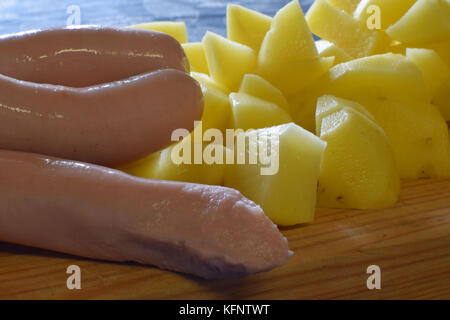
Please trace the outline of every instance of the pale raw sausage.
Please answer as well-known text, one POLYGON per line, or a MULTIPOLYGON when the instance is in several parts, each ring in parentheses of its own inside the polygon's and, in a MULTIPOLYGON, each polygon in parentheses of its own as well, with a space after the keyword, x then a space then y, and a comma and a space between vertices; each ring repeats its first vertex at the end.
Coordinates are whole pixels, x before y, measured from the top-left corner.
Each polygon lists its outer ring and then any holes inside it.
POLYGON ((78 26, 76 27, 58 28, 32 31, 15 34, 0 36, 0 74, 21 80, 37 83, 44 83, 74 87, 83 87, 106 83, 161 69, 175 69, 189 73, 189 64, 181 45, 174 39, 168 35, 162 33, 146 30, 89 26, 78 26))
POLYGON ((287 241, 259 207, 242 196, 238 191, 224 187, 142 179, 130 176, 119 171, 85 163, 59 159, 35 154, 0 150, 0 241, 29 245, 85 257, 115 261, 132 261, 190 274, 209 279, 225 278, 265 271, 284 264, 292 254, 287 245, 287 241))
POLYGON ((194 120, 200 120, 203 108, 203 97, 198 83, 182 71, 171 69, 166 69, 147 73, 111 83, 81 88, 40 84, 20 81, 0 75, 0 149, 33 152, 109 166, 117 166, 143 157, 169 144, 172 131, 178 128, 193 129, 194 120))

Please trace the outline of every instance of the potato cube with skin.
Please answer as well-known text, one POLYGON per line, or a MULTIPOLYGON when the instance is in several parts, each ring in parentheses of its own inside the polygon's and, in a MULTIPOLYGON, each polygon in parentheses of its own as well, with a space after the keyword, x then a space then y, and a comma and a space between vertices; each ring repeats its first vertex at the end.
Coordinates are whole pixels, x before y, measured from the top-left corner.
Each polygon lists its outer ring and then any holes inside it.
POLYGON ((202 41, 204 45, 206 56, 211 77, 217 82, 225 87, 230 91, 238 91, 243 75, 251 72, 256 68, 257 62, 257 56, 254 50, 251 48, 241 44, 222 37, 214 33, 208 31, 202 41))
POLYGON ((254 74, 246 74, 243 78, 239 91, 241 93, 245 93, 267 101, 275 104, 282 108, 289 113, 289 105, 287 101, 282 92, 275 87, 269 82, 258 75, 254 74))
POLYGON ((406 51, 406 56, 414 62, 422 72, 425 82, 426 89, 429 95, 430 99, 435 96, 437 91, 450 77, 450 70, 447 66, 445 62, 441 59, 439 55, 432 50, 428 49, 414 49, 408 48, 406 51))
POLYGON ((321 160, 326 144, 313 134, 292 123, 269 128, 265 128, 247 132, 246 136, 256 135, 259 140, 251 139, 242 153, 248 158, 252 157, 257 158, 264 153, 278 156, 279 167, 275 174, 261 175, 261 168, 268 166, 259 162, 255 164, 242 164, 226 165, 225 170, 224 185, 238 190, 245 196, 261 206, 268 217, 276 224, 283 226, 290 226, 301 223, 311 222, 314 218, 316 202, 318 177, 319 177, 321 160), (257 147, 262 145, 261 138, 267 141, 269 137, 278 137, 278 142, 267 143, 267 148, 257 147))
POLYGON ((315 132, 315 114, 318 96, 319 97, 325 94, 330 94, 347 99, 354 100, 354 96, 361 95, 368 97, 384 99, 390 98, 397 99, 414 99, 425 102, 429 102, 429 98, 426 92, 424 78, 421 71, 414 62, 402 55, 390 54, 376 55, 353 60, 343 63, 337 65, 332 68, 322 77, 318 81, 307 87, 299 94, 288 100, 291 107, 291 115, 295 122, 311 132, 315 132))
POLYGON ((335 44, 342 49, 348 54, 354 58, 358 58, 380 53, 384 52, 391 40, 387 37, 385 33, 377 30, 370 30, 365 22, 363 23, 347 13, 333 7, 325 0, 316 0, 306 14, 306 20, 312 32, 316 35, 335 44))
POLYGON ((379 126, 383 129, 390 141, 393 149, 397 165, 401 178, 407 179, 428 178, 443 178, 450 177, 450 141, 448 128, 446 122, 440 113, 437 107, 429 103, 410 99, 401 100, 387 99, 373 99, 363 95, 357 96, 355 95, 353 99, 363 105, 374 117, 379 126))
POLYGON ((425 82, 421 71, 414 62, 402 55, 387 53, 389 54, 376 55, 353 60, 348 62, 337 65, 330 69, 325 79, 319 84, 323 93, 328 93, 345 98, 351 99, 354 94, 363 93, 368 96, 372 96, 384 98, 390 97, 397 98, 414 98, 421 101, 429 101, 425 88, 425 82))
POLYGON ((244 93, 232 93, 229 97, 232 108, 230 127, 238 129, 248 130, 249 129, 256 129, 273 126, 293 121, 287 112, 275 104, 258 98, 244 93))
POLYGON ((381 29, 385 30, 391 25, 397 22, 411 7, 417 0, 361 0, 357 7, 353 13, 354 18, 362 22, 362 23, 366 23, 372 17, 380 18, 381 29), (380 15, 379 17, 375 16, 373 11, 369 10, 371 6, 375 6, 379 11, 380 15))
POLYGON ((362 106, 353 102, 331 96, 323 96, 318 99, 317 108, 317 120, 322 123, 318 127, 318 134, 323 141, 328 142, 323 156, 318 191, 318 206, 323 207, 360 209, 377 209, 392 206, 397 202, 400 188, 400 180, 391 146, 387 137, 382 129, 370 118, 366 116, 369 112, 362 113, 356 110, 365 110, 362 106))
POLYGON ((209 74, 208 63, 207 65, 206 57, 203 45, 201 42, 194 42, 188 43, 181 44, 185 52, 187 57, 190 64, 190 72, 197 72, 202 73, 209 74))
POLYGON ((332 66, 334 58, 319 58, 312 35, 307 25, 301 8, 298 1, 294 0, 278 11, 273 20, 271 28, 264 38, 258 57, 258 66, 257 73, 281 90, 286 97, 298 93, 301 89, 321 76, 332 66))
POLYGON ((418 0, 401 19, 389 27, 386 32, 391 38, 410 45, 417 45, 440 41, 450 41, 450 0, 418 0))
POLYGON ((234 4, 228 4, 227 9, 227 37, 231 40, 245 45, 255 50, 255 52, 259 52, 260 47, 265 35, 270 29, 272 21, 271 17, 253 10, 234 4))
POLYGON ((316 40, 315 43, 320 57, 334 57, 334 65, 352 60, 352 57, 345 52, 345 51, 338 47, 334 44, 328 41, 324 40, 316 40))
POLYGON ((169 35, 176 39, 179 43, 183 44, 188 42, 188 38, 186 26, 184 22, 164 21, 154 21, 156 22, 151 22, 133 25, 129 28, 144 29, 151 30, 168 34, 169 35))

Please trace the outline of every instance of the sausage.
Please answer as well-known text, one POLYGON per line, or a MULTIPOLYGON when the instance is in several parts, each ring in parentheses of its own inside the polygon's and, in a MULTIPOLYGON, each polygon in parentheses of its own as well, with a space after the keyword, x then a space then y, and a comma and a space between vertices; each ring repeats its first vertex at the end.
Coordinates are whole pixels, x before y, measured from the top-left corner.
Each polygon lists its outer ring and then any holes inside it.
POLYGON ((127 79, 81 88, 77 88, 20 81, 0 74, 0 149, 32 152, 115 167, 141 158, 169 144, 172 131, 178 128, 193 129, 194 120, 200 120, 203 109, 203 99, 201 89, 197 82, 184 72, 173 69, 164 69, 142 74, 127 79))
POLYGON ((229 278, 268 270, 286 263, 292 253, 288 248, 287 241, 259 207, 235 190, 223 187, 164 181, 157 181, 133 177, 119 171, 85 163, 28 153, 0 150, 0 181, 8 183, 0 183, 0 240, 25 245, 29 245, 85 257, 113 261, 132 261, 190 274, 209 279, 229 278))
POLYGON ((181 46, 174 38, 162 33, 146 30, 112 28, 89 26, 79 26, 75 27, 58 28, 25 32, 10 35, 0 36, 0 73, 15 79, 37 83, 43 83, 73 87, 85 87, 119 80, 140 74, 162 69, 175 69, 185 72, 189 72, 189 63, 181 46))

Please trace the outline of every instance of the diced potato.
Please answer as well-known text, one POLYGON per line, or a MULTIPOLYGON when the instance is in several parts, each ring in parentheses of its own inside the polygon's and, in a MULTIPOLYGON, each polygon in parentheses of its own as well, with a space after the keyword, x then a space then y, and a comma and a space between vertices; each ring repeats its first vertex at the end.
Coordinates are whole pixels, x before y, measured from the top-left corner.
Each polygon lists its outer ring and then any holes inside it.
POLYGON ((199 132, 199 127, 196 127, 192 133, 179 142, 168 147, 161 152, 157 168, 154 172, 153 179, 179 181, 205 184, 212 185, 221 185, 223 182, 225 161, 228 149, 219 143, 201 143, 202 136, 196 136, 196 132, 199 132), (203 156, 205 152, 206 148, 213 148, 219 153, 218 158, 220 158, 219 163, 214 163, 210 164, 205 162, 203 156), (190 159, 190 164, 186 163, 176 164, 173 157, 181 157, 185 155, 184 151, 190 153, 187 159, 190 159), (195 164, 195 154, 197 151, 199 163, 195 164))
POLYGON ((228 95, 224 92, 211 85, 205 84, 200 83, 204 99, 204 105, 202 117, 201 119, 203 127, 203 131, 211 128, 218 129, 224 131, 228 125, 230 120, 231 112, 228 95))
POLYGON ((259 52, 261 44, 266 34, 269 30, 272 22, 272 18, 266 15, 235 4, 228 4, 227 9, 227 37, 231 40, 245 45, 255 50, 255 52, 259 52))
POLYGON ((207 65, 206 57, 203 45, 201 42, 194 42, 188 43, 181 44, 185 52, 190 64, 190 72, 197 72, 202 73, 209 74, 208 63, 207 65))
POLYGON ((438 88, 436 93, 432 100, 432 104, 438 107, 441 113, 441 114, 444 118, 450 125, 450 80, 444 84, 440 87, 438 88))
MULTIPOLYGON (((290 114, 296 124, 309 131, 315 133, 316 131, 316 127, 315 114, 317 102, 318 97, 324 94, 324 92, 320 86, 311 85, 307 87, 301 92, 297 95, 288 100, 291 108, 290 114)), ((320 83, 321 79, 316 82, 320 83)))
POLYGON ((445 62, 432 50, 428 49, 414 49, 408 48, 406 51, 406 56, 412 60, 418 67, 421 70, 424 77, 426 88, 430 98, 434 97, 438 88, 443 86, 446 81, 450 78, 450 70, 447 66, 445 62))
POLYGON ((386 49, 386 53, 390 53, 406 55, 406 52, 407 46, 400 42, 395 40, 394 39, 386 49))
POLYGON ((158 166, 161 153, 161 151, 159 151, 151 154, 144 158, 130 163, 117 168, 117 169, 125 172, 131 175, 145 178, 152 179, 158 166))
POLYGON ((426 92, 424 79, 422 73, 415 63, 404 56, 389 53, 389 54, 378 55, 352 60, 335 66, 325 75, 298 95, 288 100, 291 107, 291 115, 295 122, 311 132, 315 132, 315 113, 317 102, 317 98, 325 94, 330 94, 352 100, 358 95, 364 95, 368 97, 384 99, 390 98, 397 99, 415 99, 418 101, 429 102, 430 100, 426 92))
POLYGON ((204 45, 209 70, 212 78, 220 84, 226 87, 231 91, 238 91, 243 75, 251 72, 256 68, 257 62, 257 57, 255 51, 249 47, 222 37, 221 36, 208 31, 202 41, 204 45))
POLYGON ((241 93, 245 93, 273 103, 284 109, 285 111, 289 112, 289 105, 287 101, 282 92, 275 87, 269 82, 263 78, 258 75, 254 74, 246 74, 243 78, 239 91, 241 93))
POLYGON ((213 87, 223 92, 229 93, 228 89, 219 83, 212 79, 209 75, 202 73, 194 72, 190 72, 190 76, 196 80, 201 84, 202 84, 208 87, 213 87))
MULTIPOLYGON (((302 91, 307 85, 314 82, 327 72, 334 64, 334 57, 330 57, 322 58, 318 57, 310 60, 304 60, 290 63, 281 63, 284 65, 273 69, 263 67, 259 68, 257 72, 272 83, 278 88, 279 88, 286 97, 290 97, 295 95, 302 91)), ((260 64, 261 67, 264 64, 260 64)))
POLYGON ((318 134, 327 144, 323 157, 318 192, 318 205, 322 207, 363 209, 378 209, 394 205, 397 201, 400 188, 400 180, 390 143, 384 132, 374 121, 367 117, 368 113, 362 106, 354 102, 329 96, 323 96, 318 99, 317 109, 318 119, 322 120, 318 134), (356 110, 364 110, 364 114, 356 110))
POLYGON ((354 100, 362 104, 375 118, 378 124, 384 131, 390 140, 401 178, 412 179, 428 177, 435 178, 442 178, 450 176, 450 143, 448 127, 444 119, 437 108, 431 104, 410 99, 401 101, 390 99, 373 99, 361 94, 360 96, 355 96, 354 100))
POLYGON ((273 126, 293 121, 287 112, 275 104, 258 98, 244 93, 232 93, 229 97, 232 110, 230 127, 245 130, 252 129, 256 129, 273 126))
POLYGON ((321 125, 324 118, 330 115, 342 110, 344 108, 350 108, 358 112, 366 117, 373 122, 375 122, 375 118, 362 106, 358 103, 350 100, 343 99, 330 95, 324 95, 319 97, 317 101, 317 106, 315 115, 316 119, 316 133, 319 137, 322 131, 321 125))
POLYGON ((319 58, 312 35, 305 21, 303 13, 298 1, 294 0, 278 11, 273 20, 271 28, 264 38, 258 57, 258 73, 282 91, 285 96, 289 96, 299 92, 304 87, 325 73, 333 64, 333 58, 319 58))
POLYGON ((316 35, 335 44, 351 56, 355 58, 363 57, 384 52, 385 48, 389 45, 390 40, 383 32, 376 30, 370 30, 365 23, 360 22, 347 13, 339 10, 332 6, 326 0, 316 0, 306 14, 306 20, 312 32, 316 35))
POLYGON ((401 55, 388 53, 357 59, 337 65, 328 71, 326 82, 325 80, 321 83, 324 93, 328 93, 349 99, 355 94, 364 93, 369 96, 402 98, 415 98, 422 101, 429 101, 425 89, 425 83, 422 73, 413 61, 401 55))
POLYGON ((350 15, 353 14, 356 9, 358 5, 361 0, 328 0, 329 3, 338 9, 343 10, 350 15))
POLYGON ((151 30, 160 32, 165 33, 171 36, 176 39, 179 43, 183 44, 188 42, 188 38, 186 26, 184 22, 162 21, 154 21, 156 22, 151 22, 133 25, 130 28, 151 30))
POLYGON ((335 58, 334 63, 334 65, 352 60, 352 57, 345 52, 345 51, 338 47, 334 44, 328 41, 324 40, 316 40, 315 43, 320 57, 333 57, 335 58))
POLYGON ((266 35, 261 50, 260 58, 265 58, 265 63, 275 65, 279 62, 287 61, 288 62, 294 62, 300 59, 305 60, 315 59, 318 56, 313 37, 309 28, 306 23, 304 15, 298 1, 293 0, 278 11, 273 19, 270 31, 266 35), (282 60, 277 62, 277 59, 282 60))
MULTIPOLYGON (((279 143, 268 143, 270 153, 279 158, 279 168, 275 175, 261 175, 261 169, 268 166, 261 163, 257 164, 245 164, 226 165, 225 171, 224 185, 239 190, 242 194, 261 206, 264 211, 273 222, 279 225, 288 226, 312 221, 315 213, 317 186, 321 160, 326 144, 313 134, 292 123, 261 129, 255 131, 247 132, 246 136, 256 135, 259 139, 278 136, 279 143)), ((251 139, 245 151, 241 151, 247 158, 258 157, 263 153, 268 154, 268 151, 261 147, 261 140, 251 139)))
POLYGON ((430 43, 423 46, 426 48, 428 48, 433 50, 444 60, 448 67, 450 67, 450 41, 444 41, 440 42, 430 43))
POLYGON ((374 13, 368 10, 370 6, 377 6, 379 10, 380 14, 380 21, 381 27, 384 31, 391 25, 397 22, 411 7, 417 0, 361 0, 353 14, 354 18, 364 23, 368 21, 374 13))
POLYGON ((414 44, 414 45, 440 41, 450 41, 450 1, 446 0, 418 0, 403 17, 399 21, 388 28, 386 32, 391 38, 407 44, 414 44))

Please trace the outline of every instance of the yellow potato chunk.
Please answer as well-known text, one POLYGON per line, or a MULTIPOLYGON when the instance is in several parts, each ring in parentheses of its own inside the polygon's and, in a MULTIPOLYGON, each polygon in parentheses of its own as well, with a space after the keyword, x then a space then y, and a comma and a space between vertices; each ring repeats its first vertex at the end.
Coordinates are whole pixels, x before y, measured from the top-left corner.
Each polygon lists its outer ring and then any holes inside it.
POLYGON ((352 57, 345 52, 345 51, 338 47, 334 44, 328 41, 324 40, 317 40, 315 42, 318 53, 320 57, 334 57, 334 65, 352 60, 352 57))
POLYGON ((223 183, 224 171, 224 166, 226 158, 227 150, 219 141, 209 143, 201 141, 200 127, 196 127, 193 132, 179 142, 164 149, 161 153, 157 167, 154 172, 153 179, 189 182, 213 185, 220 185, 223 183), (213 156, 216 152, 218 159, 220 159, 218 163, 206 163, 204 154, 212 152, 213 156), (186 155, 190 162, 177 164, 175 159, 180 158, 186 155), (208 152, 211 148, 215 151, 208 152))
POLYGON ((200 83, 204 99, 204 105, 202 117, 201 119, 204 131, 210 128, 218 129, 222 131, 225 130, 230 120, 231 113, 231 109, 228 96, 226 93, 215 87, 207 84, 200 83))
POLYGON ((391 38, 407 44, 421 44, 440 41, 450 41, 450 1, 446 0, 418 0, 403 17, 399 21, 388 28, 386 32, 391 38))
POLYGON ((245 130, 252 129, 256 129, 273 126, 293 121, 287 112, 275 104, 258 98, 244 93, 232 93, 229 97, 230 103, 232 107, 231 123, 230 124, 231 127, 245 130))
POLYGON ((133 25, 129 28, 144 29, 151 30, 160 32, 165 33, 171 36, 176 39, 179 43, 183 44, 188 42, 188 38, 186 26, 184 22, 162 21, 157 21, 155 22, 151 22, 133 25))
POLYGON ((380 18, 381 29, 385 30, 391 25, 397 22, 411 7, 417 0, 361 0, 354 12, 353 15, 356 19, 363 23, 367 23, 372 17, 380 18), (368 10, 372 6, 376 6, 381 16, 377 17, 375 12, 368 10))
POLYGON ((131 175, 139 177, 151 179, 154 177, 156 168, 158 167, 161 151, 157 151, 141 159, 127 164, 117 168, 117 169, 125 172, 131 175))
POLYGON ((434 50, 441 58, 446 63, 449 68, 450 66, 450 41, 443 41, 441 42, 437 42, 424 45, 425 48, 428 48, 434 50))
POLYGON ((231 40, 245 45, 255 50, 255 52, 259 52, 261 44, 266 34, 269 30, 272 22, 272 18, 266 15, 235 4, 228 4, 227 9, 227 37, 231 40))
POLYGON ((199 83, 204 85, 208 87, 213 87, 221 91, 229 93, 228 89, 214 80, 207 74, 196 72, 191 72, 190 75, 193 78, 199 82, 199 83))
POLYGON ((187 57, 190 64, 190 72, 197 72, 202 73, 209 74, 208 63, 207 65, 206 57, 203 45, 201 42, 194 42, 188 43, 181 44, 185 52, 187 57))
POLYGON ((298 2, 294 0, 278 11, 273 20, 271 28, 264 38, 258 57, 258 73, 282 91, 285 96, 289 96, 301 91, 301 89, 325 73, 333 64, 333 58, 319 58, 312 35, 305 21, 303 12, 298 2))
POLYGON ((343 10, 347 13, 349 14, 353 14, 361 0, 328 0, 329 3, 338 9, 343 10))
POLYGON ((439 55, 432 50, 428 49, 414 49, 408 48, 406 51, 406 56, 414 62, 422 72, 425 81, 425 85, 430 98, 436 94, 437 89, 443 85, 450 77, 450 70, 447 66, 445 62, 441 59, 439 55))
POLYGON ((323 157, 318 190, 318 205, 322 207, 362 209, 377 209, 392 206, 397 202, 400 188, 400 180, 393 154, 389 141, 383 130, 372 120, 366 116, 367 112, 362 113, 353 108, 358 105, 357 110, 365 110, 362 106, 350 101, 329 96, 323 96, 318 99, 317 110, 318 116, 321 120, 320 130, 318 134, 327 144, 323 157))
POLYGON ((345 107, 346 108, 350 108, 353 110, 358 112, 366 117, 373 122, 375 122, 375 118, 362 106, 358 103, 350 100, 343 99, 330 95, 322 95, 317 101, 317 106, 315 115, 316 119, 316 133, 319 137, 322 131, 321 125, 324 118, 341 110, 345 107))
POLYGON ((327 73, 315 83, 309 86, 296 96, 288 100, 291 107, 291 115, 295 122, 311 132, 315 132, 315 114, 317 98, 325 94, 330 94, 347 99, 354 100, 354 97, 361 94, 370 97, 384 99, 390 98, 399 99, 417 99, 418 101, 429 102, 430 100, 426 92, 424 79, 422 73, 415 63, 404 56, 390 53, 389 54, 377 55, 353 60, 339 64, 330 69, 327 73))
POLYGON ((353 60, 348 62, 337 65, 329 70, 326 80, 321 83, 323 88, 324 93, 329 93, 352 100, 352 95, 362 93, 383 98, 390 97, 401 98, 415 98, 422 101, 429 101, 425 89, 425 83, 422 73, 415 63, 409 59, 401 55, 387 53, 389 54, 376 55, 353 60))
POLYGON ((230 157, 231 150, 225 148, 222 141, 202 141, 203 136, 207 131, 200 124, 189 134, 178 142, 171 145, 142 159, 121 167, 118 169, 135 176, 151 179, 178 181, 215 185, 223 184, 224 168, 226 157, 230 157))
POLYGON ((241 93, 245 93, 267 101, 275 104, 282 108, 289 113, 289 105, 287 101, 282 92, 275 87, 269 82, 263 78, 258 75, 254 74, 246 74, 243 78, 239 91, 241 93))
POLYGON ((395 40, 394 39, 386 49, 386 53, 390 53, 406 55, 406 52, 407 46, 400 42, 395 40))
POLYGON ((432 100, 432 104, 438 107, 442 115, 446 121, 450 123, 450 80, 448 80, 448 81, 438 88, 436 93, 432 100))
POLYGON ((362 104, 374 117, 379 126, 383 129, 390 141, 393 149, 397 165, 401 178, 409 179, 424 178, 442 178, 450 176, 450 143, 448 127, 444 119, 437 108, 431 104, 414 100, 373 99, 366 96, 355 96, 355 100, 362 104))
POLYGON ((234 152, 243 155, 248 159, 266 154, 278 156, 279 167, 275 174, 262 174, 261 168, 266 168, 270 166, 261 161, 256 164, 244 164, 226 165, 225 170, 224 185, 239 190, 242 194, 261 206, 264 211, 273 222, 282 226, 288 226, 312 221, 315 213, 317 186, 321 160, 326 144, 313 134, 292 123, 251 131, 244 134, 248 137, 256 136, 259 140, 251 139, 244 150, 234 150, 234 152), (278 143, 274 139, 274 143, 267 143, 268 148, 260 147, 271 137, 278 137, 278 143))
POLYGON ((255 51, 249 47, 222 37, 214 33, 208 31, 202 40, 205 49, 208 66, 211 76, 215 81, 224 86, 231 91, 238 91, 243 75, 251 72, 256 68, 257 62, 257 57, 255 51))
POLYGON ((363 23, 352 17, 351 15, 332 6, 326 0, 316 0, 306 14, 306 20, 312 32, 316 35, 335 44, 342 49, 348 54, 354 58, 363 57, 383 52, 390 42, 390 40, 384 33, 377 30, 370 30, 365 22, 363 23))

